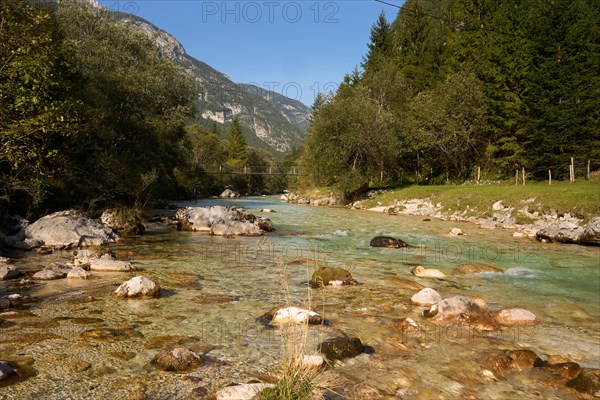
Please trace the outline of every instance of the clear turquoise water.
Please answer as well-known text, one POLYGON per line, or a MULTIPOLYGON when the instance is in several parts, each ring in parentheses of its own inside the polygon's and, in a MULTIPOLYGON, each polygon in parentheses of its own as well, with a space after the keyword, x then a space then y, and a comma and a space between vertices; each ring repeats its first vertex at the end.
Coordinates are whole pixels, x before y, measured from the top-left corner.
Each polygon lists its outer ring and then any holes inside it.
MULTIPOLYGON (((256 213, 267 207, 277 212, 263 215, 272 218, 276 231, 262 238, 220 238, 201 233, 177 232, 152 224, 144 237, 115 245, 118 257, 128 259, 141 269, 138 274, 150 277, 163 287, 163 297, 155 300, 116 300, 109 295, 129 274, 97 274, 95 279, 83 282, 61 280, 39 285, 26 293, 43 300, 30 306, 32 315, 14 320, 17 325, 0 330, 0 356, 24 362, 32 359, 36 376, 0 389, 0 398, 109 398, 124 396, 142 384, 148 398, 191 398, 194 387, 204 386, 210 391, 231 383, 246 382, 252 374, 271 372, 281 358, 280 331, 264 330, 255 318, 285 300, 281 277, 283 266, 292 259, 306 257, 349 269, 361 285, 340 289, 309 290, 306 286, 312 272, 312 262, 287 266, 287 284, 292 300, 305 300, 307 296, 331 323, 325 329, 311 328, 308 351, 315 351, 318 340, 342 334, 357 336, 375 349, 375 354, 350 360, 337 368, 357 383, 391 395, 400 389, 405 398, 427 398, 431 392, 445 398, 537 398, 568 398, 568 393, 534 382, 491 381, 482 374, 480 355, 490 349, 529 348, 541 355, 562 355, 589 367, 600 367, 600 249, 570 245, 542 244, 529 239, 513 239, 510 230, 480 230, 474 225, 363 211, 290 205, 269 197, 237 200, 205 200, 194 205, 239 204, 256 213), (542 323, 536 327, 504 329, 489 335, 438 329, 420 318, 420 311, 408 302, 415 290, 404 288, 397 279, 410 279, 437 289, 444 296, 460 294, 485 298, 491 310, 515 307, 526 308, 536 314, 542 323), (145 348, 148 339, 163 335, 197 336, 199 343, 216 346, 209 355, 220 361, 183 375, 159 371, 148 364, 157 350, 145 348), (111 343, 84 339, 81 332, 98 327, 116 328, 129 325, 142 336, 111 343), (503 269, 505 273, 463 277, 451 276, 452 269, 465 262, 480 262, 503 269), (370 249, 371 237, 382 234, 398 237, 417 247, 408 249, 370 249), (390 328, 391 319, 410 316, 425 328, 418 335, 406 336, 390 328), (415 264, 442 270, 449 278, 441 281, 414 278, 409 272, 415 264), (53 332, 58 338, 25 345, 19 344, 18 335, 53 332), (208 304, 194 302, 196 295, 236 295, 237 301, 208 304), (83 325, 54 317, 101 317, 102 323, 83 325), (72 372, 66 367, 76 360, 91 364, 85 371, 72 372), (444 236, 452 227, 460 227, 466 234, 457 238, 444 236), (130 352, 134 356, 127 361, 114 356, 114 352, 130 352), (93 296, 97 301, 81 302, 87 296, 93 296), (198 280, 180 274, 199 274, 198 280)), ((18 262, 23 268, 33 269, 63 255, 29 256, 18 262)), ((4 282, 0 288, 1 293, 13 293, 17 289, 4 282)))

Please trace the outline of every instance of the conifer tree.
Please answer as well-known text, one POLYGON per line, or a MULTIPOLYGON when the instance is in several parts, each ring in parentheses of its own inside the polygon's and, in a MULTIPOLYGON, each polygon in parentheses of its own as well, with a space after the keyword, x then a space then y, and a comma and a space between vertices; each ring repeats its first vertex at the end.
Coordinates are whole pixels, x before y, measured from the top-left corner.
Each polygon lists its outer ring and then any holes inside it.
POLYGON ((228 158, 228 163, 235 165, 242 165, 246 164, 248 156, 247 144, 237 117, 234 117, 233 122, 228 132, 227 142, 228 158))

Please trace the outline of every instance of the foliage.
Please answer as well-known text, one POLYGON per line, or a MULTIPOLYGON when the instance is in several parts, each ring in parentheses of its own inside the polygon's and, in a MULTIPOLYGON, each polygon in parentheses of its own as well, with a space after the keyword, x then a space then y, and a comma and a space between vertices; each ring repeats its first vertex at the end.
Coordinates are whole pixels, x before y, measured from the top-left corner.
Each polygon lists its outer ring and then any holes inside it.
POLYGON ((16 211, 27 213, 26 205, 39 206, 47 195, 47 188, 50 181, 61 173, 65 163, 62 147, 68 138, 76 135, 80 116, 80 103, 70 95, 72 87, 71 77, 68 72, 64 54, 57 42, 59 38, 52 15, 45 10, 30 5, 20 0, 5 0, 0 6, 0 200, 0 210, 6 210, 10 204, 16 204, 16 211))
POLYGON ((0 165, 2 197, 6 202, 2 209, 30 213, 82 204, 91 209, 117 205, 144 206, 154 195, 177 189, 175 174, 177 168, 185 164, 183 142, 185 135, 183 128, 192 110, 191 106, 196 96, 194 83, 186 73, 169 61, 161 57, 157 46, 144 34, 114 21, 108 12, 81 4, 60 3, 49 9, 33 6, 21 0, 8 0, 1 5, 0 78, 0 130, 2 135, 0 165))
POLYGON ((336 93, 315 108, 300 162, 307 175, 304 185, 334 185, 346 192, 372 186, 403 184, 404 175, 414 176, 416 182, 460 181, 468 177, 476 166, 482 167, 485 173, 509 177, 517 169, 526 168, 530 177, 545 179, 549 169, 556 178, 565 177, 572 156, 579 176, 590 158, 594 164, 600 157, 600 26, 600 6, 598 2, 561 0, 542 4, 533 0, 482 1, 406 0, 390 28, 382 13, 372 27, 368 51, 362 62, 363 70, 347 75, 336 93))
POLYGON ((234 117, 233 122, 228 132, 227 139, 228 164, 234 166, 243 166, 247 164, 248 158, 248 153, 246 141, 245 139, 237 117, 234 117))

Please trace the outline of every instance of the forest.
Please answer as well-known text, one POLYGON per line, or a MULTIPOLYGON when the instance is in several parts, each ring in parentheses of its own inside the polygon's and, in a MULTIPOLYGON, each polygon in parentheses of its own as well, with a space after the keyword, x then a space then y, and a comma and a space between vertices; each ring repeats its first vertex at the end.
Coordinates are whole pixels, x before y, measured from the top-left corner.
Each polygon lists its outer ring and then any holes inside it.
POLYGON ((359 68, 345 77, 337 92, 318 96, 312 108, 312 121, 299 162, 308 175, 303 184, 309 186, 334 186, 347 195, 360 193, 370 186, 395 186, 409 183, 426 184, 458 183, 474 179, 477 171, 490 180, 508 179, 524 169, 528 179, 548 179, 549 171, 555 179, 567 179, 572 157, 578 176, 584 176, 589 161, 592 170, 600 168, 600 2, 596 0, 508 0, 504 1, 486 0, 406 0, 393 23, 388 22, 383 12, 372 28, 367 52, 359 68))
POLYGON ((76 207, 94 214, 107 207, 148 208, 157 198, 189 199, 194 188, 202 195, 218 194, 226 185, 233 185, 243 193, 282 191, 285 185, 280 176, 235 176, 206 174, 203 170, 220 166, 236 167, 247 164, 268 166, 272 169, 281 168, 282 161, 263 151, 247 145, 238 123, 234 120, 223 133, 216 125, 209 130, 193 123, 197 88, 191 76, 160 53, 159 47, 142 32, 117 22, 107 10, 93 8, 81 3, 62 3, 49 7, 29 4, 23 0, 5 0, 0 5, 0 202, 0 218, 12 212, 35 217, 50 211, 76 207))

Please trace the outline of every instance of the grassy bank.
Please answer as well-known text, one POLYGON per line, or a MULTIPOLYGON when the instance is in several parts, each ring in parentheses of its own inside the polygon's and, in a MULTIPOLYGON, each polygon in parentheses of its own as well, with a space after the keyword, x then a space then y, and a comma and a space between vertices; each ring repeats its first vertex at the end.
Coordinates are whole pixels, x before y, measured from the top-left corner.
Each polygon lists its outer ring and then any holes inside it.
POLYGON ((586 220, 595 215, 600 215, 600 178, 596 177, 588 181, 581 180, 573 183, 567 182, 553 182, 551 186, 546 182, 532 182, 525 185, 503 184, 473 185, 408 186, 401 188, 387 190, 382 193, 364 201, 364 206, 368 208, 383 205, 392 205, 397 201, 412 199, 429 199, 433 204, 441 203, 445 212, 463 211, 469 209, 469 214, 484 217, 492 216, 492 204, 500 199, 505 206, 510 206, 519 209, 529 204, 529 211, 549 212, 552 208, 558 213, 570 213, 586 220), (536 200, 529 202, 525 201, 532 198, 536 200))

